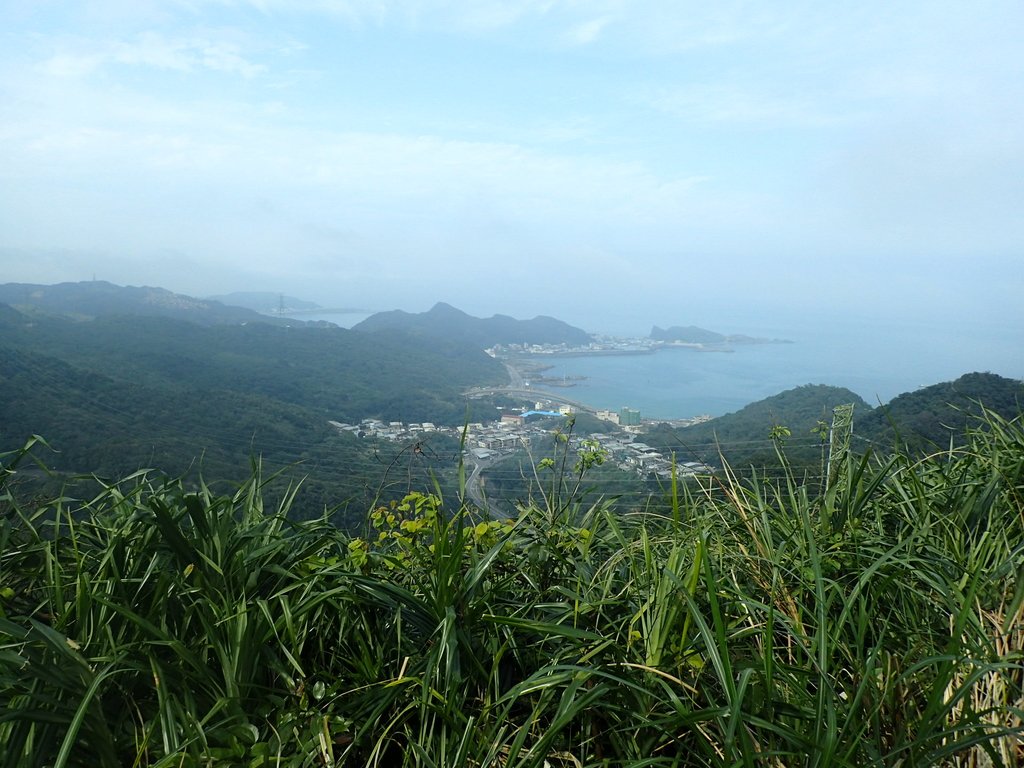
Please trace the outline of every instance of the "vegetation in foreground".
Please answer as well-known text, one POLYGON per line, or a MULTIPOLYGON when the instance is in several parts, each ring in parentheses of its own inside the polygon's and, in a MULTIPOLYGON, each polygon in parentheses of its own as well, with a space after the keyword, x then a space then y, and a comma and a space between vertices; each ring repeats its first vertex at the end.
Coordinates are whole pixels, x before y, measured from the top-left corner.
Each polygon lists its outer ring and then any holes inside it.
MULTIPOLYGON (((363 536, 351 537, 325 523, 288 521, 286 503, 265 509, 260 471, 230 496, 146 475, 130 477, 87 500, 23 501, 7 489, 0 500, 0 764, 7 766, 859 766, 1024 765, 1021 719, 1024 702, 1024 427, 992 416, 964 448, 916 458, 857 459, 824 494, 794 480, 709 479, 702 490, 671 493, 664 512, 619 513, 612 502, 581 503, 559 483, 512 521, 478 520, 469 508, 420 493, 370 513, 363 536)), ((4 479, 32 458, 21 451, 4 456, 4 479)))

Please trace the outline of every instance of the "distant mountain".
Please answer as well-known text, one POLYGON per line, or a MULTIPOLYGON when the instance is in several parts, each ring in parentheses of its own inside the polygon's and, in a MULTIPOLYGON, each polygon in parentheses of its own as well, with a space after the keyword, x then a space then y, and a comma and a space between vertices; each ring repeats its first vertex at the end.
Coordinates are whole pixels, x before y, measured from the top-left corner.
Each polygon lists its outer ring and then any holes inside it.
POLYGON ((652 340, 668 342, 679 342, 697 344, 733 343, 740 344, 765 343, 790 343, 785 340, 752 337, 744 334, 735 334, 727 335, 694 326, 673 326, 666 329, 654 326, 649 336, 652 340))
POLYGON ((983 408, 1007 418, 1013 418, 1024 412, 1024 382, 989 373, 974 372, 962 376, 954 381, 937 384, 899 395, 883 406, 855 421, 855 432, 884 450, 897 445, 915 450, 930 450, 948 448, 951 442, 955 445, 963 444, 965 429, 978 425, 983 408))
POLYGON ((175 318, 203 325, 234 324, 249 322, 261 322, 281 325, 294 324, 298 321, 272 318, 247 308, 226 305, 218 301, 199 299, 155 287, 120 286, 104 281, 90 281, 49 285, 9 283, 0 285, 0 301, 28 314, 58 315, 82 320, 115 315, 137 315, 175 318))
POLYGON ((480 351, 461 344, 440 341, 427 345, 398 334, 375 338, 338 327, 280 327, 265 323, 203 325, 166 317, 113 316, 80 322, 57 317, 20 315, 9 308, 0 315, 0 349, 19 349, 56 358, 73 367, 141 385, 149 383, 186 388, 198 393, 216 390, 260 395, 303 407, 319 409, 323 419, 350 421, 370 417, 460 424, 466 412, 462 392, 478 384, 501 383, 508 377, 502 364, 480 351))
POLYGON ((694 326, 674 326, 664 329, 654 325, 649 337, 657 341, 677 341, 691 343, 723 343, 728 339, 725 335, 694 326))
POLYGON ((834 386, 807 385, 791 389, 748 405, 738 411, 687 428, 673 428, 663 424, 653 428, 642 439, 654 447, 665 447, 675 451, 679 460, 705 461, 717 465, 720 451, 730 465, 741 470, 751 466, 770 466, 778 464, 771 435, 774 426, 783 426, 790 431, 783 441, 788 456, 795 465, 812 465, 820 461, 822 440, 815 432, 820 422, 831 423, 832 409, 838 405, 852 403, 855 407, 855 420, 872 409, 860 396, 848 389, 834 386))
POLYGON ((503 315, 497 315, 484 319, 474 317, 445 303, 438 303, 429 311, 422 313, 409 313, 399 310, 377 313, 356 325, 353 330, 372 332, 384 330, 398 330, 412 334, 429 336, 467 343, 480 348, 487 348, 499 344, 552 344, 585 345, 593 340, 587 332, 551 317, 539 316, 529 320, 519 320, 503 315))
POLYGON ((273 292, 234 292, 227 294, 206 297, 208 301, 215 301, 225 305, 246 308, 264 314, 277 314, 282 306, 286 310, 302 310, 306 311, 321 309, 320 304, 273 292))

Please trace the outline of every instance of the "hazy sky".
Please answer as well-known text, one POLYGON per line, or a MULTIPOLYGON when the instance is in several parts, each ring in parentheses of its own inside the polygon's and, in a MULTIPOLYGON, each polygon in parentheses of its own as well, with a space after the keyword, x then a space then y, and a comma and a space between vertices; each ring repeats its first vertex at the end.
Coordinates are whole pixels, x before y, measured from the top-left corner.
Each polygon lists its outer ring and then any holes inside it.
POLYGON ((766 318, 827 315, 915 316, 924 323, 1024 324, 1024 5, 1020 1, 702 2, 683 0, 221 0, 56 2, 0 0, 0 282, 50 282, 98 278, 201 295, 238 290, 280 290, 325 304, 421 310, 442 299, 475 314, 554 314, 595 330, 689 323, 752 332, 766 318))

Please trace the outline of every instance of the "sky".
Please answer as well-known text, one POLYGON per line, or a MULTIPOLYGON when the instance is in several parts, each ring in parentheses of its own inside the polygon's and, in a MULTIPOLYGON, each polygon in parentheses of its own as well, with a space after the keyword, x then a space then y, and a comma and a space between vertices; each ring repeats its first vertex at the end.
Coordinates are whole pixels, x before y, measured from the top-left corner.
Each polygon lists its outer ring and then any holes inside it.
POLYGON ((88 2, 0 0, 0 282, 46 283, 100 279, 203 296, 234 291, 279 291, 330 306, 421 311, 442 300, 475 314, 554 315, 597 332, 695 324, 732 332, 757 332, 762 326, 847 319, 1024 328, 1024 5, 1018 1, 698 2, 680 0, 97 0, 88 2))

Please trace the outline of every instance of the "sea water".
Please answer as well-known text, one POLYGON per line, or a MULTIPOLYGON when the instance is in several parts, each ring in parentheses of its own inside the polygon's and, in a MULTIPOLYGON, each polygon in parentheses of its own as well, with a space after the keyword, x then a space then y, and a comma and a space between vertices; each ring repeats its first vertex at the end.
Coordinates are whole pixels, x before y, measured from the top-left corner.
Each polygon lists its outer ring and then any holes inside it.
POLYGON ((986 371, 1013 378, 1024 378, 1024 329, 1017 327, 978 329, 962 325, 943 327, 924 325, 863 324, 856 326, 819 326, 811 328, 777 328, 757 335, 789 339, 793 343, 739 344, 703 349, 668 347, 647 355, 575 357, 552 357, 545 377, 585 377, 574 386, 550 390, 597 408, 617 410, 625 406, 640 409, 642 418, 685 418, 706 414, 716 417, 796 386, 808 384, 823 384, 849 388, 873 406, 886 402, 901 393, 955 378, 972 371, 986 371))

